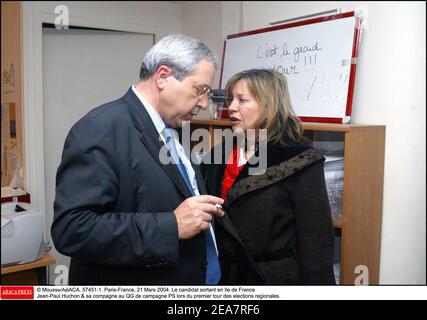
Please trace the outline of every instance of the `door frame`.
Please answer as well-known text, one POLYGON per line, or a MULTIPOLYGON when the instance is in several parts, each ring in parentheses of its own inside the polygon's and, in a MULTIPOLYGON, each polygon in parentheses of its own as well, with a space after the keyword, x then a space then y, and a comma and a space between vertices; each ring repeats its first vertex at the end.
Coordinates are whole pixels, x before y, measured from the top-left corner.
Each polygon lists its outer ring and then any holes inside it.
MULTIPOLYGON (((24 142, 25 189, 31 196, 31 205, 44 213, 46 208, 45 187, 44 151, 43 82, 43 56, 42 49, 43 45, 42 38, 43 23, 54 24, 58 15, 53 12, 49 13, 38 8, 36 3, 24 0, 23 5, 23 85, 24 91, 23 114, 24 142)), ((157 25, 148 25, 122 22, 105 19, 91 18, 73 15, 69 15, 70 26, 104 29, 115 31, 133 32, 143 34, 149 34, 154 36, 154 43, 159 35, 161 28, 157 25)), ((45 237, 50 230, 46 224, 45 237)))

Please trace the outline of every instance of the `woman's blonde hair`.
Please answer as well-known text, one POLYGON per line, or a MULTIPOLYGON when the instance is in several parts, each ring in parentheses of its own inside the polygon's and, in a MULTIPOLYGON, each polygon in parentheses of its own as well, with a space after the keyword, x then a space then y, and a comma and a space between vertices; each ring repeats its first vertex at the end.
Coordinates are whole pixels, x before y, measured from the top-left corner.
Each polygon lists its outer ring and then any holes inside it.
POLYGON ((303 138, 303 130, 301 122, 293 112, 290 99, 286 77, 279 72, 269 69, 252 69, 240 72, 231 77, 227 83, 225 90, 225 95, 232 98, 232 90, 238 81, 244 80, 247 85, 250 92, 256 99, 261 108, 261 116, 266 116, 266 120, 261 127, 267 129, 267 137, 268 141, 286 145, 285 141, 291 140, 294 142, 300 142, 303 138))

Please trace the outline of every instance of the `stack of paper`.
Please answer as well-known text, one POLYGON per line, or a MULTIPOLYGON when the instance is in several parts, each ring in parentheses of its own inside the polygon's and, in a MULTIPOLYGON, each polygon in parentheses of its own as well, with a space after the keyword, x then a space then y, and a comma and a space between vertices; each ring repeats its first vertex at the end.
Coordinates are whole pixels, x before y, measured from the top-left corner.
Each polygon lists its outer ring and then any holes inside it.
POLYGON ((1 196, 2 198, 9 197, 14 197, 24 195, 27 193, 25 191, 19 188, 13 188, 9 186, 5 187, 2 187, 1 190, 1 196))
POLYGON ((325 156, 325 179, 331 210, 332 216, 341 220, 342 216, 342 195, 343 189, 344 167, 344 158, 339 156, 325 156))

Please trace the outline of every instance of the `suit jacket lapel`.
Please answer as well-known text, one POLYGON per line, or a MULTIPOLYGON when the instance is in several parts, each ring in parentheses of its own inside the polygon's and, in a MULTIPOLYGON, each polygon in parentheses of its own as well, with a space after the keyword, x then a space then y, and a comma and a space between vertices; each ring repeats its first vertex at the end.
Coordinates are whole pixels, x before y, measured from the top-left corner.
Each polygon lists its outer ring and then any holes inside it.
POLYGON ((131 87, 123 98, 127 105, 134 125, 140 133, 140 139, 152 156, 153 158, 168 175, 177 187, 186 198, 192 196, 192 195, 178 169, 176 165, 172 164, 166 164, 161 163, 159 156, 161 148, 164 147, 164 143, 160 139, 159 135, 148 113, 140 101, 133 92, 131 87))
POLYGON ((192 166, 195 172, 195 175, 199 191, 200 194, 207 194, 207 192, 204 180, 203 181, 203 177, 200 171, 199 165, 194 164, 191 160, 191 162, 192 166))

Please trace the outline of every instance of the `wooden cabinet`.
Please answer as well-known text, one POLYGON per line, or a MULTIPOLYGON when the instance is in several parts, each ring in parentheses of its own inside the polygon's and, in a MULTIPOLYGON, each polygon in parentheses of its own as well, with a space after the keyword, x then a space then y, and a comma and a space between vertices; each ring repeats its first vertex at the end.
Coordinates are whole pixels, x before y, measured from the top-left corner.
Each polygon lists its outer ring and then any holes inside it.
MULTIPOLYGON (((315 140, 318 132, 329 132, 342 141, 344 149, 344 181, 343 196, 342 219, 334 219, 335 228, 339 237, 340 284, 355 284, 356 277, 361 276, 360 272, 369 273, 368 278, 369 284, 378 284, 379 280, 380 247, 381 231, 381 223, 383 192, 385 137, 385 126, 377 125, 345 124, 302 123, 307 137, 315 140)), ((221 141, 215 137, 215 129, 224 129, 230 126, 228 120, 192 120, 191 125, 192 130, 201 127, 209 128, 211 135, 211 146, 221 141)))
POLYGON ((43 256, 37 260, 29 263, 17 265, 17 264, 4 267, 1 268, 1 285, 44 285, 48 284, 46 275, 48 266, 55 264, 55 258, 54 260, 48 252, 44 252, 43 256))

